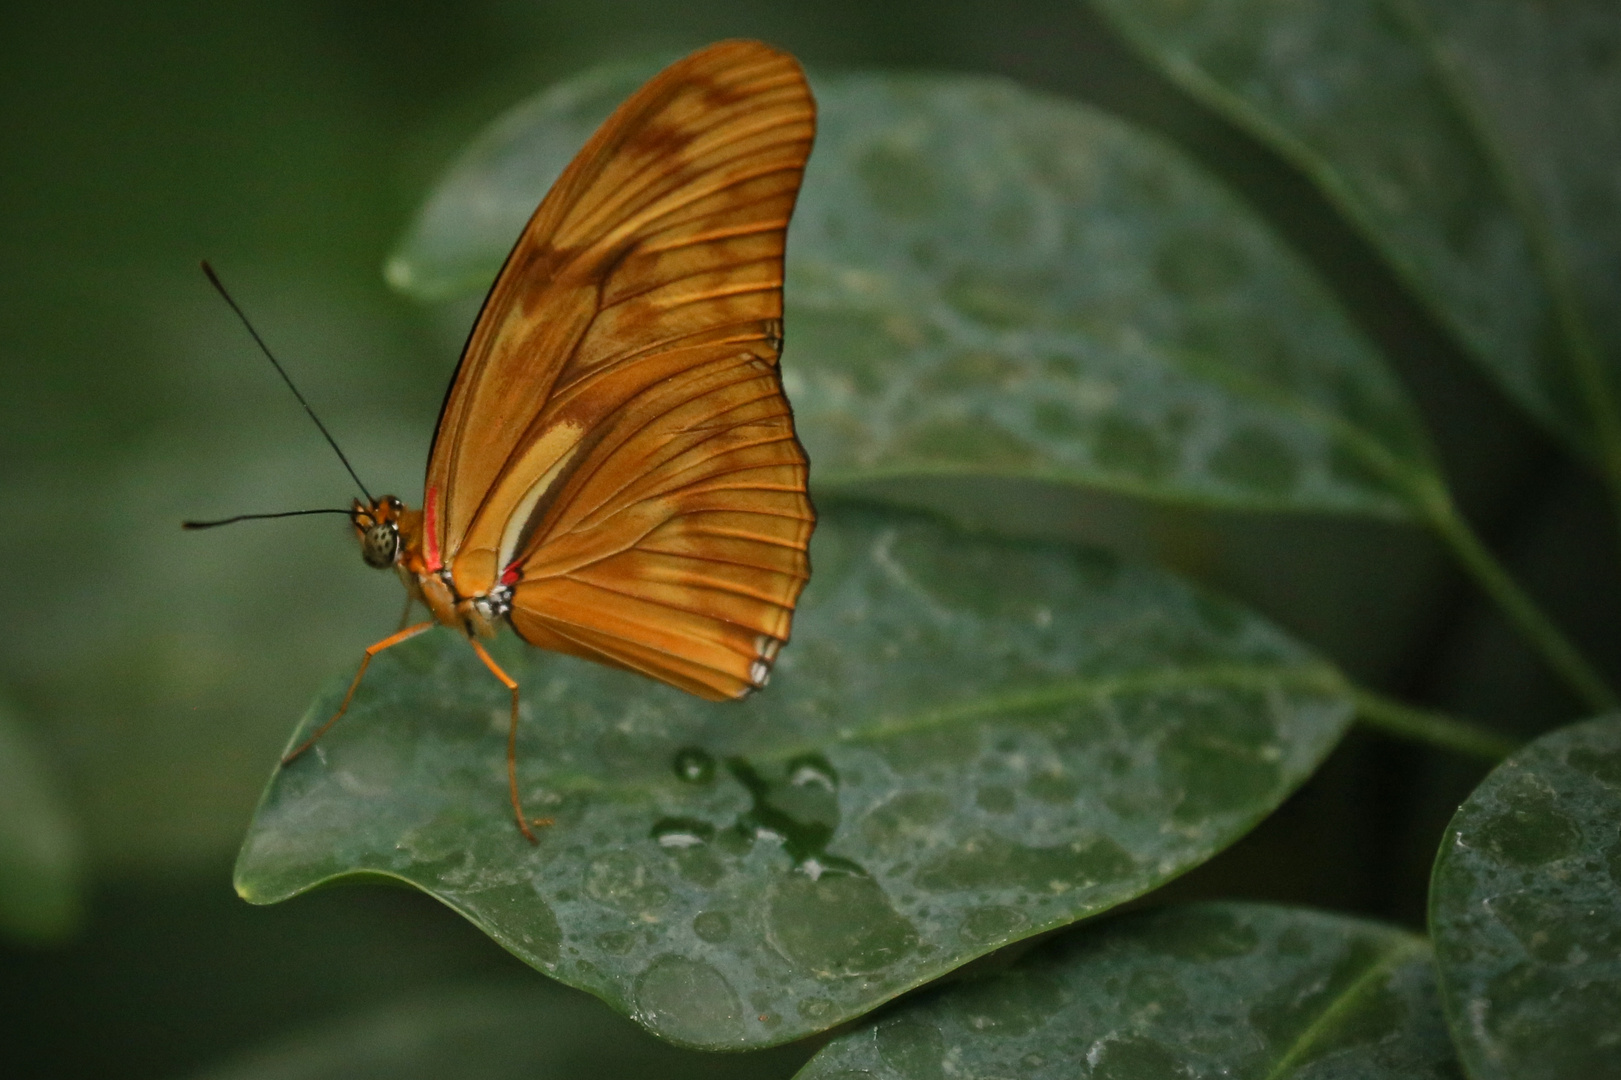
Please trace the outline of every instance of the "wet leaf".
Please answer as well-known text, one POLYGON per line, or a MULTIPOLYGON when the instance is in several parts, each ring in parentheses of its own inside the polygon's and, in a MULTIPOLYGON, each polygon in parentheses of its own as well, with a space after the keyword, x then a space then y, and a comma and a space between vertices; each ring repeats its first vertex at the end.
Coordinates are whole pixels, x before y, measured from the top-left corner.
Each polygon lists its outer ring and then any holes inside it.
MULTIPOLYGON (((971 473, 1045 478, 1177 501, 1253 508, 1329 510, 1399 517, 1409 514, 1414 485, 1433 472, 1425 442, 1396 383, 1313 278, 1252 211, 1168 144, 1085 107, 984 77, 815 76, 820 128, 789 238, 784 378, 820 487, 901 475, 971 473)), ((535 204, 598 119, 656 65, 591 72, 515 109, 476 140, 436 189, 386 269, 392 283, 424 298, 485 286, 535 204)))
POLYGON ((1475 1080, 1573 1080, 1621 1074, 1621 861, 1621 718, 1611 716, 1568 727, 1543 737, 1511 756, 1472 793, 1448 826, 1433 873, 1430 916, 1447 1015, 1462 1056, 1475 1080))
POLYGON ((1133 914, 1082 927, 1036 949, 1004 972, 928 992, 834 1039, 798 1075, 798 1080, 870 1077, 874 1080, 942 1080, 955 1076, 1112 1080, 1190 1080, 1197 1077, 1342 1080, 1441 1080, 1460 1076, 1438 1002, 1429 946, 1422 939, 1386 925, 1305 910, 1234 903, 1189 905, 1133 914))
POLYGON ((83 913, 82 852, 78 833, 55 782, 44 749, 8 708, 0 706, 0 935, 19 941, 53 941, 66 937, 78 927, 83 913))
POLYGON ((1603 428, 1614 428, 1621 361, 1621 292, 1612 259, 1621 242, 1621 194, 1614 185, 1614 162, 1621 153, 1621 23, 1610 0, 1581 0, 1549 6, 1489 0, 1312 0, 1302 3, 1097 0, 1097 6, 1181 85, 1279 149, 1315 180, 1506 391, 1548 428, 1591 455, 1598 452, 1603 428))
POLYGON ((602 65, 560 83, 509 110, 489 126, 462 153, 428 197, 404 241, 386 262, 385 277, 393 287, 421 299, 436 300, 485 291, 528 218, 569 160, 613 109, 673 56, 602 65))
POLYGON ((723 1080, 781 1074, 795 1063, 792 1049, 756 1055, 714 1055, 682 1050, 658 1042, 579 995, 562 990, 508 985, 447 988, 398 1001, 362 1014, 303 1030, 234 1056, 232 1060, 197 1075, 195 1080, 441 1080, 511 1080, 540 1077, 550 1080, 594 1080, 606 1075, 723 1080))
MULTIPOLYGON (((1114 906, 1209 858, 1270 811, 1315 768, 1343 731, 1351 711, 1338 674, 1260 620, 1165 577, 1088 551, 968 538, 927 519, 848 507, 825 509, 813 543, 814 573, 770 689, 742 703, 711 704, 626 673, 530 649, 505 636, 496 653, 525 689, 520 782, 530 810, 556 819, 533 848, 518 835, 507 810, 504 754, 507 696, 460 640, 438 632, 382 654, 346 718, 304 759, 274 774, 238 859, 237 890, 253 903, 275 902, 339 877, 386 875, 438 896, 530 964, 602 998, 669 1041, 708 1048, 764 1046, 830 1027, 1002 945, 1114 906)), ((344 687, 335 684, 306 714, 300 732, 330 716, 344 687)))

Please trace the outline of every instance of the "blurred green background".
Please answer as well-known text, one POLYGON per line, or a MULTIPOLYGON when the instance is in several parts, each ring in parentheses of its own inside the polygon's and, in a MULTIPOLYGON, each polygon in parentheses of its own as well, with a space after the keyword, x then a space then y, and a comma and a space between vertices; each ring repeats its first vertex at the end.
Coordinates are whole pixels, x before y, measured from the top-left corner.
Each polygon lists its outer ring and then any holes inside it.
MULTIPOLYGON (((491 0, 457 4, 235 0, 147 5, 11 3, 0 11, 0 454, 0 545, 12 582, 1 594, 0 699, 38 739, 83 843, 86 915, 65 942, 0 945, 0 1075, 179 1077, 254 1046, 434 986, 493 980, 532 988, 542 982, 455 916, 412 892, 338 889, 272 909, 250 909, 231 894, 230 863, 259 791, 297 715, 398 617, 398 584, 363 567, 346 529, 321 517, 183 535, 181 518, 343 504, 351 495, 341 468, 196 268, 210 258, 374 489, 416 499, 432 425, 470 310, 428 311, 387 291, 379 268, 430 181, 483 122, 531 91, 598 61, 754 35, 790 49, 810 66, 919 67, 993 73, 1099 104, 1170 135, 1249 197, 1335 286, 1359 323, 1388 352, 1429 417, 1464 506, 1514 567, 1596 656, 1621 655, 1599 627, 1617 595, 1598 493, 1481 380, 1302 178, 1134 61, 1080 2, 650 0, 593 5, 491 0)), ((1577 710, 1418 530, 1361 522, 1170 511, 1038 485, 986 484, 974 490, 907 489, 1013 532, 1093 540, 1169 564, 1255 607, 1375 686, 1528 736, 1577 710)), ((1424 882, 1442 824, 1482 767, 1369 736, 1353 736, 1318 777, 1246 842, 1172 887, 1174 894, 1279 898, 1422 925, 1424 882)), ((575 1034, 631 1030, 577 994, 556 990, 558 1016, 592 1017, 575 1034)), ((736 1068, 787 1076, 805 1052, 791 1049, 736 1068)))

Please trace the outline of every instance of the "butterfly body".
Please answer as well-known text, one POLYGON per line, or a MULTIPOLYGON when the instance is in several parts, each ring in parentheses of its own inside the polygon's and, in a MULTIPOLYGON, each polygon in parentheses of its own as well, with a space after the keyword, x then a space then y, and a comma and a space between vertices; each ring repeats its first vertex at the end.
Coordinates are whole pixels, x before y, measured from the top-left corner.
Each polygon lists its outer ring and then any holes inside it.
POLYGON ((410 509, 395 496, 386 496, 368 503, 355 499, 349 516, 360 543, 364 562, 378 569, 395 569, 411 600, 422 604, 439 624, 459 630, 471 637, 494 638, 501 618, 510 611, 511 583, 498 584, 485 592, 463 596, 456 591, 453 575, 435 559, 430 560, 424 550, 425 512, 410 509))
POLYGON ((765 686, 810 570, 807 551, 816 516, 807 494, 808 460, 796 436, 778 365, 782 342, 782 280, 786 229, 814 134, 816 108, 794 58, 757 42, 728 41, 701 50, 663 70, 620 106, 564 171, 525 227, 486 298, 445 398, 430 455, 421 511, 392 496, 355 502, 350 515, 368 565, 397 570, 410 596, 433 616, 371 646, 337 714, 283 761, 292 761, 344 712, 373 655, 437 624, 455 628, 513 695, 508 768, 514 812, 527 837, 514 765, 519 688, 480 645, 505 623, 530 644, 646 675, 708 699, 737 699, 765 686))

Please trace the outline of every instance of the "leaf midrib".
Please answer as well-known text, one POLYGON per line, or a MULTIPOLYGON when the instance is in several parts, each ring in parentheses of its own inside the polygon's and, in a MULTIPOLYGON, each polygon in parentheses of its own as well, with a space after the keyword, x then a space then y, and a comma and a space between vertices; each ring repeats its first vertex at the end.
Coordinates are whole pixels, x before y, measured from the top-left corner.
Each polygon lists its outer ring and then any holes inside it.
POLYGON ((1398 944, 1354 980, 1302 1030, 1289 1049, 1264 1076, 1261 1080, 1281 1080, 1292 1072, 1301 1058, 1311 1050, 1355 1004, 1362 991, 1377 979, 1385 978, 1404 962, 1426 951, 1427 944, 1421 939, 1404 936, 1398 944))
MULTIPOLYGON (((1062 680, 1037 688, 984 696, 949 706, 931 708, 898 716, 878 716, 865 725, 834 730, 826 738, 779 745, 749 754, 750 761, 780 763, 834 747, 894 739, 921 732, 975 722, 991 716, 1004 716, 1144 691, 1189 689, 1210 686, 1243 689, 1285 689, 1340 696, 1348 712, 1351 707, 1348 685, 1339 671, 1325 662, 1308 660, 1267 664, 1216 663, 1165 670, 1144 671, 1103 677, 1062 680)), ((616 781, 581 773, 547 775, 543 782, 555 792, 645 792, 651 785, 644 780, 616 781)))

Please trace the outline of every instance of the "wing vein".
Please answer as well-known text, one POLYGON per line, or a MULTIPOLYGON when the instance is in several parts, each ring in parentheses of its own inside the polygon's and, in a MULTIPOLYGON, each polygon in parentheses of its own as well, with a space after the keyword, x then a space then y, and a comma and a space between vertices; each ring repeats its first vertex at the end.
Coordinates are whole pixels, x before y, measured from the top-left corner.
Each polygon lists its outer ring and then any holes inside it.
MULTIPOLYGON (((763 234, 785 229, 789 218, 781 217, 712 230, 660 243, 649 243, 636 247, 635 254, 662 254, 693 246, 763 234)), ((764 197, 756 201, 766 201, 764 197)), ((735 206, 727 209, 734 210, 735 206)))
MULTIPOLYGON (((619 443, 620 448, 629 443, 675 411, 693 403, 695 397, 674 401, 661 411, 647 418, 632 431, 626 433, 619 443)), ((578 471, 571 484, 577 492, 582 490, 613 460, 613 451, 589 467, 578 471)), ((638 477, 632 476, 606 495, 597 505, 603 505, 622 494, 638 477)), ((712 388, 711 392, 724 390, 758 376, 745 372, 743 377, 725 385, 712 388)), ((681 451, 687 452, 719 436, 723 431, 716 431, 681 451)), ((768 399, 776 395, 768 393, 744 403, 745 405, 768 399)), ((573 502, 560 500, 555 510, 561 510, 573 502)), ((729 408, 719 416, 734 410, 729 408)), ((745 366, 740 364, 736 368, 740 369, 745 366)))
MULTIPOLYGON (((729 618, 709 610, 687 607, 642 593, 631 592, 587 579, 570 572, 557 576, 576 585, 632 599, 638 602, 684 613, 727 625, 741 627, 752 632, 758 632, 753 625, 729 618)), ((753 600, 762 599, 751 595, 708 585, 688 585, 681 586, 691 592, 712 592, 724 595, 734 595, 753 600)), ((774 600, 762 600, 765 604, 783 610, 792 610, 790 606, 774 600)))
MULTIPOLYGON (((775 574, 795 580, 808 580, 808 573, 733 559, 726 559, 713 556, 669 551, 638 544, 627 550, 674 559, 681 559, 761 571, 775 574)), ((775 598, 752 592, 737 593, 781 606, 775 598)), ((804 549, 781 543, 782 549, 802 553, 804 549)))

